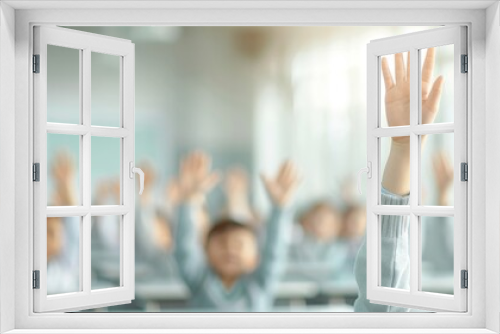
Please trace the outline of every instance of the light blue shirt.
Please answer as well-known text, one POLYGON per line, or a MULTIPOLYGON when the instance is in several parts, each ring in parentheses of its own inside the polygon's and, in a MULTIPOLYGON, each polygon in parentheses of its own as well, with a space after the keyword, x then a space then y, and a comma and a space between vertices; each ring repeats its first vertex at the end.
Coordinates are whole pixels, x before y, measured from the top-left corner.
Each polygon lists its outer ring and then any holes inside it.
MULTIPOLYGON (((407 219, 402 216, 388 215, 383 215, 381 221, 381 286, 403 289, 409 290, 410 270, 409 247, 409 234, 408 236, 409 223, 407 219)), ((406 308, 370 303, 366 296, 367 278, 367 261, 366 236, 365 236, 357 257, 354 270, 359 291, 354 306, 354 312, 408 312, 412 310, 406 308)), ((409 200, 409 196, 399 196, 382 189, 381 200, 382 205, 407 205, 409 200)))

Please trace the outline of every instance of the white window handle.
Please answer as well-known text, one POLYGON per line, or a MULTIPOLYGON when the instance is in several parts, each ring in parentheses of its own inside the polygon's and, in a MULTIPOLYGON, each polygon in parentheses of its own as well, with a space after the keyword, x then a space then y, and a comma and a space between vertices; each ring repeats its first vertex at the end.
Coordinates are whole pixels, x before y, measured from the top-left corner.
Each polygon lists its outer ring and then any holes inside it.
POLYGON ((136 167, 134 167, 134 164, 132 160, 129 164, 129 177, 132 179, 134 179, 134 175, 135 173, 139 174, 140 180, 140 188, 139 195, 142 195, 144 188, 144 173, 140 168, 136 167))
POLYGON ((369 179, 371 179, 372 175, 371 163, 369 160, 367 163, 367 167, 363 168, 358 171, 357 184, 357 186, 359 194, 362 194, 361 185, 361 174, 363 173, 367 173, 368 180, 369 179))

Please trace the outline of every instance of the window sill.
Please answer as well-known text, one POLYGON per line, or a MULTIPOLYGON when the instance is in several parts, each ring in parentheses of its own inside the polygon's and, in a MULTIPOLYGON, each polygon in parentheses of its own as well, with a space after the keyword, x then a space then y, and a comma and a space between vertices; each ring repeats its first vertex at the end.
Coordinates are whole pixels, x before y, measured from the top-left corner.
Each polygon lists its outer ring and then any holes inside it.
POLYGON ((220 334, 231 334, 235 333, 250 334, 303 334, 307 333, 314 334, 369 334, 373 333, 396 334, 465 334, 479 334, 496 333, 486 329, 470 329, 287 329, 243 329, 239 330, 235 329, 151 329, 147 330, 133 329, 126 330, 120 329, 115 330, 111 329, 104 330, 98 329, 57 329, 53 330, 49 329, 40 330, 34 329, 18 329, 9 331, 4 334, 85 334, 133 334, 137 333, 144 334, 220 334))

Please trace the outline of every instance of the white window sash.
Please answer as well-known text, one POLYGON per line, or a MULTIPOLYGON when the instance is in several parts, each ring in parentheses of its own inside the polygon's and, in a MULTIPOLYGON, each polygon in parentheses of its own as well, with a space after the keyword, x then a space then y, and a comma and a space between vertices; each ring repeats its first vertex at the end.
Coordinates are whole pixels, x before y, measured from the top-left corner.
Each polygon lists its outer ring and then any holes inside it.
POLYGON ((34 183, 34 270, 39 270, 40 276, 39 289, 34 289, 34 312, 68 311, 128 303, 134 298, 135 272, 134 264, 135 182, 129 176, 129 162, 134 162, 134 44, 127 40, 120 39, 56 27, 40 26, 34 28, 34 54, 40 54, 40 73, 34 74, 34 162, 40 162, 41 180, 34 183), (81 125, 54 123, 47 123, 47 45, 53 45, 80 50, 80 109, 81 125), (80 217, 80 292, 47 295, 47 217, 72 217, 80 217), (55 206, 47 207, 47 176, 49 167, 47 163, 47 133, 80 135, 80 202, 78 206, 59 207, 55 206), (120 215, 120 286, 115 288, 91 290, 91 219, 92 215, 120 215), (91 52, 115 55, 120 57, 120 127, 115 128, 91 126, 91 52), (120 168, 122 197, 120 205, 95 206, 91 204, 91 136, 115 137, 121 139, 120 168))
POLYGON ((461 288, 461 270, 467 270, 467 183, 460 180, 460 164, 467 161, 467 75, 460 72, 461 54, 467 54, 466 35, 466 27, 453 26, 372 41, 368 46, 367 57, 368 82, 367 117, 367 155, 372 167, 372 177, 367 184, 367 293, 368 300, 375 303, 421 309, 447 311, 459 311, 463 312, 467 310, 467 290, 461 288), (420 61, 417 50, 454 44, 454 123, 429 124, 419 125, 420 83, 420 61), (454 217, 454 295, 439 294, 421 291, 420 275, 421 271, 419 216, 443 216, 454 217), (454 133, 454 207, 423 206, 419 205, 420 179, 419 171, 421 167, 418 134, 454 133), (406 291, 379 286, 380 272, 380 224, 378 215, 410 215, 410 290, 406 291), (380 128, 380 105, 385 102, 380 94, 381 76, 380 66, 381 56, 398 53, 399 52, 410 52, 410 125, 391 128, 380 128), (381 183, 382 177, 380 153, 380 137, 410 136, 410 177, 410 201, 408 205, 400 206, 380 205, 381 183))

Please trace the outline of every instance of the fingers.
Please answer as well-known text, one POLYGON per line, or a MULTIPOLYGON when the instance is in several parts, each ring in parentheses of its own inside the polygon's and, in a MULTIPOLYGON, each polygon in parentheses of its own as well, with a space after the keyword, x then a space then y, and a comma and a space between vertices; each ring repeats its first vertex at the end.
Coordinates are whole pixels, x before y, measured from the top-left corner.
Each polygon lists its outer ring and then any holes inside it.
POLYGON ((221 178, 220 173, 218 172, 214 172, 209 175, 201 182, 200 186, 201 190, 205 193, 209 191, 215 186, 217 185, 221 178))
POLYGON ((444 79, 443 76, 439 76, 435 81, 430 92, 427 100, 426 103, 428 106, 428 110, 435 112, 438 110, 439 105, 444 83, 444 79))
POLYGON ((406 66, 407 70, 406 75, 406 80, 409 81, 410 79, 410 52, 407 52, 407 61, 406 66))
POLYGON ((286 187, 293 187, 296 182, 297 184, 298 180, 298 172, 297 168, 293 162, 289 161, 288 161, 284 163, 284 173, 282 177, 282 184, 286 187))
POLYGON ((434 68, 435 58, 435 48, 429 48, 427 51, 425 60, 423 65, 422 72, 422 82, 426 83, 430 83, 432 80, 434 68))
POLYGON ((382 60, 382 69, 384 80, 385 86, 386 92, 394 86, 394 84, 391 72, 390 71, 389 65, 386 57, 383 57, 382 60))
POLYGON ((404 82, 405 80, 405 69, 403 57, 402 53, 397 53, 395 56, 395 66, 396 80, 396 84, 400 84, 404 82))

